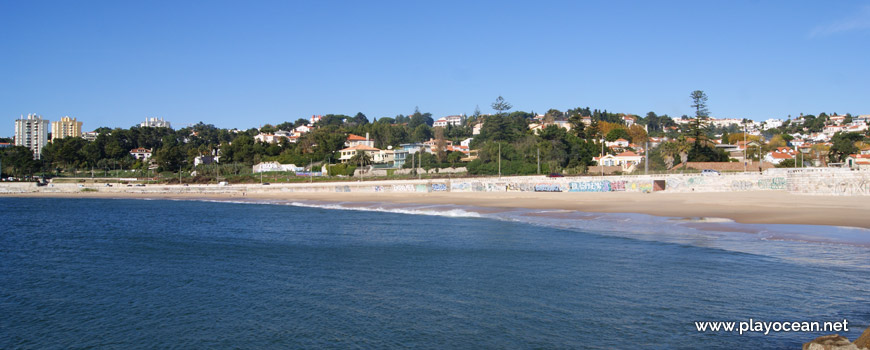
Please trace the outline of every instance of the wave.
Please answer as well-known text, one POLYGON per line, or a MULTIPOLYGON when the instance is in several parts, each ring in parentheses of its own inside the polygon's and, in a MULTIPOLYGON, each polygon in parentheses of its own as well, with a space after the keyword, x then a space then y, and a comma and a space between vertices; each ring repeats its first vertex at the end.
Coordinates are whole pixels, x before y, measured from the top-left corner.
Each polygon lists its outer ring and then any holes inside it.
POLYGON ((332 204, 309 203, 299 202, 291 202, 285 204, 293 206, 313 208, 362 211, 381 212, 404 214, 452 217, 477 218, 483 217, 481 213, 456 208, 441 210, 430 207, 391 208, 380 206, 364 206, 354 205, 332 204))

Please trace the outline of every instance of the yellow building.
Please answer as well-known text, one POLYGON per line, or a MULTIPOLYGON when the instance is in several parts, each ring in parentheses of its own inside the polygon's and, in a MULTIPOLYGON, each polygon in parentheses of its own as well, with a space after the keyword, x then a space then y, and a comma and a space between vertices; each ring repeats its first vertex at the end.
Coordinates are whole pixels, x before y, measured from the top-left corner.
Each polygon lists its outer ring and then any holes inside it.
POLYGON ((52 130, 52 140, 57 139, 61 139, 67 137, 81 137, 82 133, 81 130, 82 122, 77 121, 76 118, 71 118, 67 116, 62 117, 60 121, 51 122, 52 130))

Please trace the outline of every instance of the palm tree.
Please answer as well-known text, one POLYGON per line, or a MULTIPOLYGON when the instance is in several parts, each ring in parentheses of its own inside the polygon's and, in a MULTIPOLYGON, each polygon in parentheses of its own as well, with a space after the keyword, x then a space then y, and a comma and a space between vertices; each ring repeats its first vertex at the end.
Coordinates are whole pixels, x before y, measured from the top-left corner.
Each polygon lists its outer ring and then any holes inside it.
POLYGON ((689 151, 691 147, 689 143, 684 140, 683 141, 677 143, 680 158, 683 165, 683 170, 685 170, 687 166, 687 160, 689 151))
POLYGON ((356 154, 350 159, 350 163, 357 164, 361 167, 368 165, 372 163, 372 159, 370 155, 363 151, 359 150, 357 150, 356 154))
POLYGON ((674 142, 667 142, 662 144, 659 151, 669 171, 672 167, 676 157, 679 153, 678 145, 674 142))

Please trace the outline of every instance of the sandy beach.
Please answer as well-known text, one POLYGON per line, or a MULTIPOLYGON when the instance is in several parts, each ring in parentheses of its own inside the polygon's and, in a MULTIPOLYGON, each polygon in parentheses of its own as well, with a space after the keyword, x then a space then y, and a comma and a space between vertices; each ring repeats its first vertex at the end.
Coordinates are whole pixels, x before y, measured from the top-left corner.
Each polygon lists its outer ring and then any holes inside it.
POLYGON ((32 197, 191 199, 225 199, 312 200, 334 202, 373 202, 431 204, 449 204, 499 208, 563 209, 590 212, 619 213, 638 213, 670 217, 697 217, 726 218, 742 223, 825 225, 870 228, 870 200, 861 196, 814 196, 791 194, 784 191, 701 193, 541 193, 537 192, 467 193, 450 192, 440 193, 335 193, 313 192, 285 192, 276 191, 249 192, 243 197, 236 193, 198 194, 83 192, 77 193, 26 193, 1 196, 32 197))

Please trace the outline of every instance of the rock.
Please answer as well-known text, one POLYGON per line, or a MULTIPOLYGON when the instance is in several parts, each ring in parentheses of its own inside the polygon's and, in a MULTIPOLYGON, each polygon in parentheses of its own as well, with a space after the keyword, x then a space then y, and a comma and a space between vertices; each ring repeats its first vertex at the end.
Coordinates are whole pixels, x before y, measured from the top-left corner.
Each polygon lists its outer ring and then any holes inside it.
POLYGON ((829 335, 819 337, 807 343, 803 344, 802 350, 859 350, 857 346, 844 337, 837 334, 829 335))
POLYGON ((862 334, 859 338, 854 341, 854 344, 860 349, 870 349, 870 327, 868 327, 862 334))

